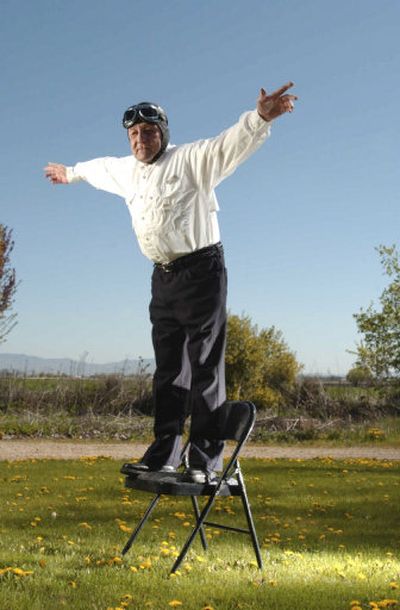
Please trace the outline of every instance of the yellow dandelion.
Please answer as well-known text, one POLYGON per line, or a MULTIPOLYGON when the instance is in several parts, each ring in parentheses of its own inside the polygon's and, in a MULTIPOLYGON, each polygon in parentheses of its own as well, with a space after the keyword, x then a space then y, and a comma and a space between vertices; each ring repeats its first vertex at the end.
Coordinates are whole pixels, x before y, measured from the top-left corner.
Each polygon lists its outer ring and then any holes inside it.
POLYGON ((170 600, 172 601, 168 602, 168 605, 174 608, 180 606, 184 605, 183 604, 180 600, 170 600))
POLYGON ((11 568, 11 570, 10 571, 15 575, 24 577, 29 575, 33 574, 33 571, 26 571, 22 569, 17 567, 18 568, 11 568))
POLYGON ((208 605, 205 606, 201 609, 204 610, 214 610, 214 608, 212 606, 208 605))
POLYGON ((83 523, 79 523, 78 527, 82 528, 83 529, 89 529, 89 531, 93 527, 86 522, 81 522, 83 523))
POLYGON ((121 601, 131 601, 133 600, 133 596, 130 594, 126 594, 122 596, 121 601))
POLYGON ((0 575, 2 575, 12 570, 12 568, 8 567, 0 569, 0 575))
POLYGON ((137 567, 133 566, 130 566, 129 569, 132 573, 137 573, 138 571, 137 567))

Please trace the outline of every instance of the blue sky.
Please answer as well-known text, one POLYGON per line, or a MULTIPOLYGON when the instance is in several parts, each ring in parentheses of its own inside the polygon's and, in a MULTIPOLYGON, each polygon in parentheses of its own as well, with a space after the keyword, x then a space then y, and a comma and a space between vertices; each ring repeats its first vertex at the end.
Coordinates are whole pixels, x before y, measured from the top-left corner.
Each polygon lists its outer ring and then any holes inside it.
POLYGON ((352 314, 377 299, 385 284, 375 247, 399 242, 399 139, 400 59, 399 29, 400 3, 396 0, 195 0, 154 0, 146 3, 133 0, 19 0, 2 0, 0 14, 1 114, 1 221, 13 229, 15 244, 13 260, 20 281, 15 306, 19 322, 0 351, 50 357, 78 358, 87 351, 87 361, 100 362, 152 356, 148 310, 152 264, 140 254, 123 200, 85 185, 53 186, 44 180, 42 169, 49 160, 69 164, 101 156, 130 154, 120 117, 127 106, 146 98, 161 103, 168 113, 173 142, 177 144, 215 135, 236 121, 242 112, 254 107, 260 86, 271 90, 292 79, 299 99, 295 112, 276 121, 268 143, 218 188, 219 217, 229 273, 229 307, 232 313, 247 313, 259 327, 277 327, 308 373, 346 373, 355 358, 348 353, 359 339, 352 314))

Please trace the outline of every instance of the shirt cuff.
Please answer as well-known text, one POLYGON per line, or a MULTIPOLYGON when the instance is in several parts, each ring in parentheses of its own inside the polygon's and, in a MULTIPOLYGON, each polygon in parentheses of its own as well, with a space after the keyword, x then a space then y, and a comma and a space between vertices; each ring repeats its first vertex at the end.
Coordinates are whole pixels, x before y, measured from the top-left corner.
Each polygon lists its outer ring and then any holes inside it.
POLYGON ((77 182, 82 180, 82 178, 78 175, 76 174, 75 169, 75 168, 71 166, 67 166, 69 167, 66 167, 66 176, 68 183, 72 183, 77 182))
POLYGON ((249 122, 254 131, 263 131, 268 132, 274 120, 268 121, 260 116, 257 110, 249 112, 249 122))

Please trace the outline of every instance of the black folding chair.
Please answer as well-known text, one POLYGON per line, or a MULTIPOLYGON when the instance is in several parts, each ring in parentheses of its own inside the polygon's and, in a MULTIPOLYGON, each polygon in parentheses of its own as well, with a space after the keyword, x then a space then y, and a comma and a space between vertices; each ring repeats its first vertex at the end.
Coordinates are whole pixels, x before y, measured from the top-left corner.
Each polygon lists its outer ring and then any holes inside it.
POLYGON ((254 425, 256 413, 255 406, 250 402, 226 402, 218 410, 217 436, 219 440, 233 440, 237 443, 221 475, 214 482, 201 484, 182 481, 182 473, 169 473, 151 472, 135 474, 129 469, 130 464, 125 464, 121 469, 122 473, 127 475, 125 483, 126 487, 154 493, 155 495, 122 551, 122 555, 126 554, 156 506, 162 495, 185 496, 191 496, 196 524, 185 543, 171 570, 171 574, 176 571, 185 557, 196 535, 199 533, 204 550, 208 548, 204 530, 204 526, 222 529, 250 535, 259 568, 262 569, 262 558, 243 476, 239 462, 239 455, 242 448, 249 436, 254 425), (217 496, 240 496, 247 522, 247 528, 241 528, 213 522, 206 520, 217 496), (200 512, 197 498, 201 496, 210 496, 200 512))

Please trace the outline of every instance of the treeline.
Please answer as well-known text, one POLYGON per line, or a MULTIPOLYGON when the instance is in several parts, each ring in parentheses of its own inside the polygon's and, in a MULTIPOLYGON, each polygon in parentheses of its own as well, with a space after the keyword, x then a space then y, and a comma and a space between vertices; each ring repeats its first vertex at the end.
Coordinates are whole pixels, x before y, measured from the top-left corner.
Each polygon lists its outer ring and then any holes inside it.
MULTIPOLYGON (((398 415, 400 411, 400 388, 397 383, 369 387, 327 382, 326 386, 321 380, 301 376, 302 367, 283 339, 281 332, 273 327, 259 330, 248 316, 228 315, 228 324, 226 360, 227 396, 229 400, 250 400, 256 404, 260 417, 305 417, 326 420, 334 418, 349 422, 398 415)), ((128 376, 120 374, 99 376, 90 378, 58 377, 23 377, 4 374, 0 378, 0 410, 3 414, 25 412, 54 415, 65 413, 71 416, 117 416, 152 415, 152 375, 143 362, 136 374, 128 376)))

